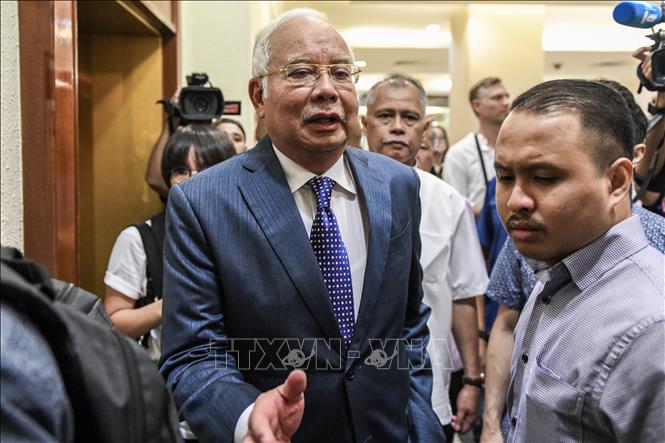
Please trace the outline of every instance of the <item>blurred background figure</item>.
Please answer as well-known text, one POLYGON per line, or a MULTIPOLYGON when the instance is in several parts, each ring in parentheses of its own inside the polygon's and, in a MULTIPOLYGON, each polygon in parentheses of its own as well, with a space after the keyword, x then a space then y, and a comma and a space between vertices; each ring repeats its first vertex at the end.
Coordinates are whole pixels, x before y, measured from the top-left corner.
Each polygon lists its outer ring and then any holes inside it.
POLYGON ((433 155, 433 168, 432 173, 438 177, 443 179, 443 167, 444 159, 449 147, 448 135, 444 127, 432 123, 425 135, 426 140, 430 143, 433 155))
POLYGON ((233 143, 236 153, 241 153, 247 150, 246 138, 246 134, 244 129, 240 122, 230 118, 221 118, 215 126, 219 129, 225 132, 233 143))
MULTIPOLYGON (((154 216, 143 224, 129 226, 120 233, 113 248, 104 280, 106 287, 104 305, 115 326, 124 334, 134 338, 145 336, 141 341, 154 361, 159 360, 161 335, 160 329, 162 301, 161 284, 161 253, 164 234, 164 212, 154 216), (159 257, 154 257, 155 267, 150 269, 150 255, 141 230, 149 228, 148 238, 155 242, 159 257)), ((224 132, 209 125, 192 124, 180 128, 169 138, 163 152, 161 167, 162 178, 167 183, 169 188, 186 180, 199 172, 235 155, 234 146, 224 132)))
POLYGON ((495 176, 494 163, 494 148, 499 130, 509 111, 510 101, 509 95, 500 78, 496 77, 488 77, 479 81, 469 91, 469 102, 478 122, 478 130, 470 133, 457 143, 450 147, 444 167, 444 174, 445 180, 471 201, 474 208, 474 215, 478 215, 483 205, 489 181, 495 176))

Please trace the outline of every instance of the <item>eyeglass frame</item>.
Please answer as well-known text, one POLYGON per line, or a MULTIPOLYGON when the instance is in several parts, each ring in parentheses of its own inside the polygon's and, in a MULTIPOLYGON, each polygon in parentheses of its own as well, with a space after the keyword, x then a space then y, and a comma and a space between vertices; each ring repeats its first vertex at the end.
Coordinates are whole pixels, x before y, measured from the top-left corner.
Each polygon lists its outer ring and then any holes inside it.
MULTIPOLYGON (((286 72, 290 66, 314 66, 318 68, 316 77, 312 86, 318 82, 322 74, 322 71, 325 70, 333 83, 338 84, 334 79, 331 72, 332 68, 336 66, 350 66, 353 70, 357 70, 357 72, 351 74, 352 82, 350 83, 356 85, 359 79, 359 74, 363 71, 360 67, 352 63, 319 64, 311 63, 290 63, 280 68, 255 77, 259 80, 261 80, 272 74, 281 74, 286 72)), ((291 83, 297 84, 297 82, 290 80, 288 76, 284 76, 286 80, 291 83)))
POLYGON ((170 173, 170 177, 177 176, 186 176, 190 179, 193 175, 197 174, 205 169, 206 168, 200 169, 192 169, 185 165, 177 165, 179 166, 175 166, 169 171, 170 173), (187 171, 186 175, 185 173, 175 173, 176 168, 177 169, 181 169, 181 171, 187 170, 185 171, 187 171))

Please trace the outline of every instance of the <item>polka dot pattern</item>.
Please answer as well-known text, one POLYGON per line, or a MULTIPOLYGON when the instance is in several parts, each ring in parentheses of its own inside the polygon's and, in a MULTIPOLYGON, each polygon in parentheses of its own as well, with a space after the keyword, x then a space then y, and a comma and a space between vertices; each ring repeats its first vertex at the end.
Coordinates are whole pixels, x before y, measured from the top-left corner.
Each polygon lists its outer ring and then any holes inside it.
POLYGON ((347 251, 342 239, 336 218, 330 206, 330 202, 332 191, 335 181, 328 177, 322 176, 309 179, 308 184, 316 196, 317 204, 317 212, 314 219, 310 236, 310 240, 319 264, 333 307, 334 312, 342 338, 348 346, 353 335, 355 325, 354 318, 353 292, 350 265, 347 251))

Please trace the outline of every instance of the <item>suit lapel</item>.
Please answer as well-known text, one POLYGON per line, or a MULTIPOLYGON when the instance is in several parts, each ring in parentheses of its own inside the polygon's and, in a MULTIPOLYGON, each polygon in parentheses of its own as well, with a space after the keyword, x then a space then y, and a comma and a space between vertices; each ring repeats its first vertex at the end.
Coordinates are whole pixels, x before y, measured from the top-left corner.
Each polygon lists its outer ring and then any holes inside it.
POLYGON ((370 321, 375 310, 375 306, 379 298, 390 238, 391 216, 391 207, 390 194, 385 183, 377 172, 369 168, 367 157, 362 156, 355 150, 346 149, 345 153, 358 187, 361 198, 365 205, 367 211, 368 233, 368 250, 361 302, 356 323, 356 328, 351 345, 351 349, 359 349, 367 334, 370 321))
POLYGON ((266 137, 255 148, 248 152, 247 157, 243 165, 249 173, 240 181, 239 188, 247 204, 310 311, 327 336, 331 338, 341 338, 320 269, 293 197, 280 164, 273 151, 270 139, 266 137))

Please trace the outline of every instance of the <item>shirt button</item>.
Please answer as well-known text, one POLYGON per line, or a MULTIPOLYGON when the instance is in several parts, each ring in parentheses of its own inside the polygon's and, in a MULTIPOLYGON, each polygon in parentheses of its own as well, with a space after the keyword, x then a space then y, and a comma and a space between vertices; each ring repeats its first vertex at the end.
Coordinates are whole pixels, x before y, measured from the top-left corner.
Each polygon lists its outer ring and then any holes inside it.
POLYGON ((525 354, 524 353, 521 357, 522 362, 526 364, 528 361, 528 356, 525 354))
POLYGON ((515 417, 514 416, 511 420, 511 425, 512 427, 516 427, 517 421, 515 417))
POLYGON ((549 305, 551 300, 550 297, 546 296, 545 295, 542 299, 542 303, 546 305, 549 305))
POLYGON ((354 379, 355 373, 354 369, 352 368, 350 368, 347 372, 345 376, 346 376, 346 379, 350 381, 354 379))

